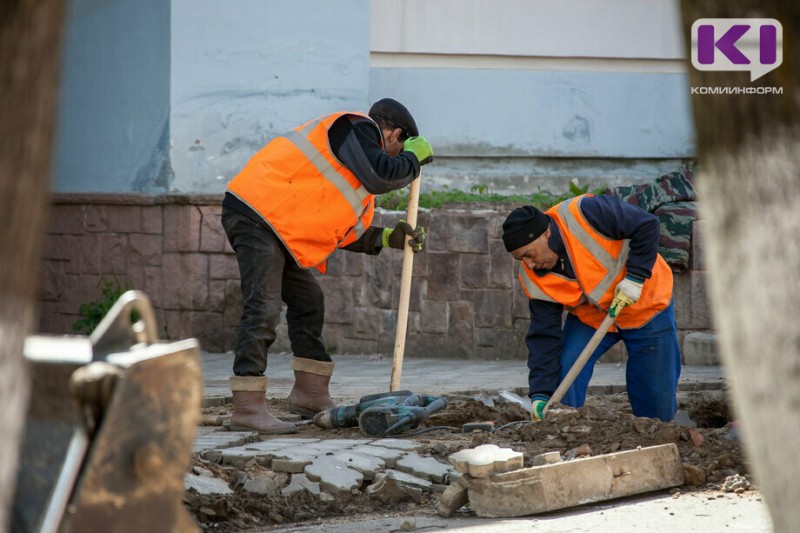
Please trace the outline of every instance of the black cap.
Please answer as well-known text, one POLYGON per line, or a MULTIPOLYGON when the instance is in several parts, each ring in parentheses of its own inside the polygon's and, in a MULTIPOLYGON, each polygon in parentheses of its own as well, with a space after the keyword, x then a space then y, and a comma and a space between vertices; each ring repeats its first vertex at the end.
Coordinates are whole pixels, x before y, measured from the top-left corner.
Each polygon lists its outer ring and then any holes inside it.
POLYGON ((374 119, 377 117, 381 117, 393 123, 398 127, 404 130, 411 137, 419 135, 416 123, 407 108, 397 101, 390 98, 384 98, 374 103, 370 109, 368 114, 374 119))
POLYGON ((511 252, 532 242, 546 232, 549 227, 549 216, 532 206, 523 206, 512 211, 503 223, 503 233, 502 238, 507 251, 511 252))

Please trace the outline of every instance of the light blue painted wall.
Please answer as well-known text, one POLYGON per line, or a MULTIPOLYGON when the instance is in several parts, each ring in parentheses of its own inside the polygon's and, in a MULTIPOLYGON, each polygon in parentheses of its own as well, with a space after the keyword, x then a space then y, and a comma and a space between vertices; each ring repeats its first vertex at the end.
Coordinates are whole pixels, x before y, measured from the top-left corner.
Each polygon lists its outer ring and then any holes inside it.
POLYGON ((435 163, 425 169, 426 183, 462 188, 475 183, 492 184, 495 190, 516 191, 534 186, 564 190, 567 180, 620 182, 657 177, 660 172, 675 170, 681 160, 692 157, 694 143, 687 78, 682 73, 536 71, 474 69, 372 68, 370 94, 372 100, 388 93, 405 102, 416 118, 422 134, 430 140, 438 157, 435 163))
POLYGON ((165 190, 171 175, 168 158, 169 96, 170 57, 168 53, 170 20, 169 3, 162 0, 68 0, 69 15, 64 38, 53 189, 58 192, 116 192, 165 190))
POLYGON ((234 4, 212 0, 172 0, 172 68, 171 160, 175 175, 172 189, 187 192, 220 192, 252 155, 272 138, 312 118, 342 109, 366 111, 368 107, 370 29, 368 0, 325 2, 313 0, 239 0, 234 4))

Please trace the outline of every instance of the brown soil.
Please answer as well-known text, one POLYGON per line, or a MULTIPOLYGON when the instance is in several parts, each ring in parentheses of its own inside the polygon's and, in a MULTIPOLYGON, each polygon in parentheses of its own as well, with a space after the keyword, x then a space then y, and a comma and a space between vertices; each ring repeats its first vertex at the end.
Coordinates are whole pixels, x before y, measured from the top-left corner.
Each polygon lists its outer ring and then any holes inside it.
MULTIPOLYGON (((565 460, 673 442, 678 446, 682 462, 700 478, 695 487, 685 486, 681 491, 718 490, 727 477, 737 474, 751 479, 740 442, 731 436, 730 416, 723 391, 680 394, 680 406, 699 427, 691 428, 632 416, 626 395, 590 396, 582 409, 560 408, 551 410, 545 421, 535 424, 528 422, 528 413, 516 404, 495 402, 493 407, 470 397, 451 397, 448 408, 431 416, 417 431, 438 426, 449 426, 458 430, 435 429, 417 434, 405 433, 395 437, 416 440, 425 445, 422 452, 446 462, 449 455, 462 449, 490 443, 525 453, 525 467, 531 466, 532 458, 541 453, 559 451, 565 460), (492 433, 478 432, 467 434, 460 431, 464 423, 494 421, 496 430, 492 433)), ((326 502, 306 493, 284 497, 255 495, 241 491, 231 496, 201 496, 190 490, 185 497, 186 505, 202 528, 222 532, 253 531, 280 524, 317 523, 338 516, 354 519, 410 513, 433 513, 438 494, 424 494, 419 503, 390 503, 358 493, 345 500, 326 502)), ((309 425, 300 427, 297 437, 330 439, 365 438, 357 428, 325 430, 309 425)), ((215 475, 229 482, 242 473, 233 468, 209 464, 196 457, 195 464, 211 470, 215 475)), ((284 401, 270 401, 270 410, 279 416, 286 413, 284 401)), ((206 409, 205 414, 230 415, 230 406, 206 409)), ((252 476, 266 469, 256 465, 244 474, 252 476)))

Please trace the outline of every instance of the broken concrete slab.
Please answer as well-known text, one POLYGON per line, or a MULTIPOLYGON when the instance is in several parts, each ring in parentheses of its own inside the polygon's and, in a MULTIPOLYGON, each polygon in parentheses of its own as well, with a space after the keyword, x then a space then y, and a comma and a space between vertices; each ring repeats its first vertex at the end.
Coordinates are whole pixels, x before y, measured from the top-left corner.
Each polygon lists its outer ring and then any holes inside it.
POLYGON ((198 434, 193 442, 192 449, 193 453, 197 453, 205 450, 223 448, 241 445, 247 442, 255 440, 258 434, 253 432, 221 431, 213 427, 198 427, 198 434))
POLYGON ((456 482, 451 484, 447 488, 442 494, 436 505, 436 513, 445 518, 452 516, 454 513, 468 502, 468 481, 466 476, 461 476, 456 482))
POLYGON ((271 469, 276 472, 295 473, 300 473, 304 472, 305 468, 313 462, 318 456, 318 454, 289 451, 284 450, 275 454, 271 460, 271 469))
POLYGON ((485 478, 469 478, 469 502, 479 517, 509 517, 524 516, 678 486, 684 483, 683 471, 677 446, 673 443, 640 449, 626 451, 518 470, 485 478))
POLYGON ((562 461, 561 454, 557 451, 556 451, 539 454, 533 457, 532 462, 532 466, 538 466, 557 463, 562 461))
POLYGON ((406 451, 416 451, 422 448, 421 444, 417 442, 409 440, 388 438, 374 440, 371 445, 406 451))
POLYGON ((345 463, 350 467, 355 469, 363 474, 365 479, 370 481, 374 479, 376 472, 384 469, 386 465, 384 461, 377 457, 368 455, 360 454, 348 451, 334 453, 330 458, 341 461, 345 463))
POLYGON ((322 456, 317 458, 305 467, 304 471, 308 479, 319 482, 321 489, 335 496, 350 494, 353 489, 359 489, 364 479, 363 474, 354 469, 349 467, 346 463, 333 459, 329 456, 322 456))
POLYGON ((412 452, 397 460, 395 469, 400 471, 412 474, 415 476, 437 483, 443 483, 447 477, 453 470, 450 466, 442 463, 432 457, 424 457, 412 452))
POLYGON ((260 476, 254 479, 250 479, 246 480, 243 486, 243 490, 256 494, 269 495, 276 495, 280 493, 280 487, 277 481, 267 476, 260 476))
POLYGON ((231 494, 233 492, 225 481, 221 479, 188 473, 184 478, 185 490, 193 489, 202 495, 217 494, 231 494))
POLYGON ((521 452, 517 452, 509 448, 501 448, 493 444, 485 444, 474 448, 461 450, 449 456, 449 460, 457 472, 468 474, 474 477, 487 477, 491 475, 519 469, 523 467, 524 457, 521 452))
POLYGON ((393 476, 384 472, 375 474, 375 481, 367 487, 366 492, 367 494, 378 497, 387 502, 396 503, 404 501, 412 501, 419 502, 424 490, 416 486, 409 485, 397 480, 397 476, 393 476))
POLYGON ((377 457, 384 461, 387 468, 394 468, 396 464, 396 460, 405 455, 404 451, 393 448, 387 448, 382 446, 364 445, 360 445, 352 448, 349 451, 356 453, 377 457))
POLYGON ((320 494, 320 490, 319 483, 309 480, 305 474, 299 473, 301 474, 293 474, 288 485, 280 491, 284 495, 302 491, 306 491, 317 496, 320 494))

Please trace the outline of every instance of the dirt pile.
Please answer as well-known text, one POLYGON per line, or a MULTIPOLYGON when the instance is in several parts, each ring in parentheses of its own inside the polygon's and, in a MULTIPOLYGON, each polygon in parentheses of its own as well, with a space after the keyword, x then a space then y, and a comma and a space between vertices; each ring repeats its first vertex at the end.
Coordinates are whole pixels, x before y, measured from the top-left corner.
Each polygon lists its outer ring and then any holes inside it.
MULTIPOLYGON (((562 408, 551 409, 546 420, 535 424, 529 422, 527 412, 517 404, 501 402, 499 398, 451 397, 447 409, 430 417, 416 432, 401 434, 396 437, 415 440, 424 446, 422 452, 446 462, 449 455, 463 449, 490 443, 524 453, 526 467, 531 466, 533 456, 557 450, 567 460, 668 443, 677 444, 685 470, 688 485, 680 490, 747 490, 750 476, 742 449, 729 422, 731 418, 723 391, 682 393, 679 399, 682 423, 660 421, 632 416, 626 395, 591 396, 582 409, 562 408), (495 431, 466 434, 460 430, 465 423, 491 421, 495 423, 495 431)), ((432 511, 439 495, 426 492, 419 501, 389 502, 365 494, 363 490, 348 498, 326 501, 306 492, 283 496, 266 496, 240 491, 228 496, 202 496, 193 491, 186 492, 185 503, 202 528, 222 532, 247 531, 278 524, 318 522, 330 517, 343 516, 354 519, 371 515, 383 516, 414 511, 432 511)), ((254 465, 245 472, 233 468, 209 464, 196 457, 195 464, 212 471, 214 475, 235 486, 237 477, 253 477, 263 473, 263 467, 254 465)), ((331 439, 360 439, 364 437, 357 428, 322 430, 313 426, 302 426, 296 437, 331 439)), ((223 408, 206 409, 206 414, 229 415, 230 405, 223 408)), ((283 402, 273 401, 270 409, 280 415, 284 406, 283 402)), ((279 480, 282 484, 289 478, 284 474, 279 480)))

